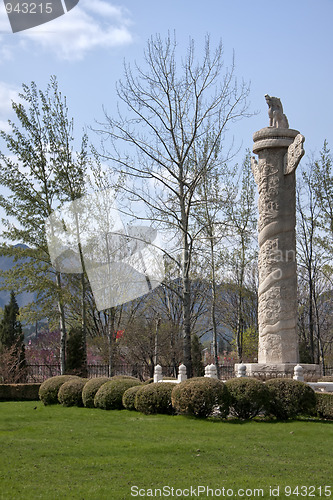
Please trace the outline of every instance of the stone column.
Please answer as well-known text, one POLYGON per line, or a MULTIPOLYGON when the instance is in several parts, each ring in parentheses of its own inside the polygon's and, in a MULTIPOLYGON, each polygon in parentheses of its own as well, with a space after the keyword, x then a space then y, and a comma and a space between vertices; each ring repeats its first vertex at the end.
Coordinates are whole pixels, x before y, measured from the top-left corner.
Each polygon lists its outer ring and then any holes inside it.
POLYGON ((300 159, 304 153, 302 146, 304 139, 297 130, 283 128, 267 127, 255 133, 253 151, 259 156, 259 161, 252 159, 252 167, 259 193, 259 218, 258 227, 260 248, 258 263, 259 274, 258 305, 259 340, 258 363, 271 364, 298 363, 297 319, 297 286, 296 263, 296 241, 295 234, 296 216, 295 209, 296 205, 295 170, 300 159), (298 149, 297 160, 293 153, 298 149))
MULTIPOLYGON (((259 219, 258 223, 259 241, 259 253, 258 264, 259 274, 258 307, 259 338, 258 363, 247 363, 241 367, 246 367, 246 375, 271 376, 292 376, 294 369, 298 362, 297 305, 296 242, 295 228, 296 224, 296 192, 295 171, 304 153, 303 145, 305 138, 296 130, 290 129, 279 98, 266 95, 266 101, 269 107, 270 126, 255 132, 253 138, 254 142, 253 151, 259 158, 252 157, 252 168, 259 192, 259 219)), ((319 374, 319 365, 301 364, 310 378, 319 374)), ((236 374, 240 365, 235 365, 236 374)))

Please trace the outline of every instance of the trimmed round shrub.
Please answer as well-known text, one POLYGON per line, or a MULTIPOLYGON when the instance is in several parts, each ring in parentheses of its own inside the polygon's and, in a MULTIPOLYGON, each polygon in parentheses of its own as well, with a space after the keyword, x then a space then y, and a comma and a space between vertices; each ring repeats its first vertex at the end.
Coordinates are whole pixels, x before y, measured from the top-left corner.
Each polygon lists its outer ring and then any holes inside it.
POLYGON ((97 392, 100 387, 106 382, 110 380, 108 377, 97 377, 99 378, 95 378, 88 380, 88 381, 85 385, 82 391, 82 397, 83 405, 88 408, 94 408, 94 399, 97 392))
POLYGON ((331 393, 317 393, 315 394, 316 398, 316 411, 317 415, 321 418, 328 419, 333 419, 333 394, 331 393))
POLYGON ((142 385, 140 381, 136 380, 128 379, 116 379, 114 380, 110 380, 105 383, 100 387, 96 393, 94 400, 94 404, 96 408, 100 408, 106 410, 123 409, 122 399, 123 393, 129 388, 138 385, 142 385))
POLYGON ((279 378, 266 381, 266 386, 269 392, 269 412, 277 418, 282 420, 286 420, 289 418, 293 418, 299 415, 306 415, 311 414, 315 411, 316 403, 316 399, 314 390, 310 386, 303 382, 290 379, 277 379, 279 378))
POLYGON ((157 382, 159 383, 154 383, 143 386, 137 391, 135 401, 135 409, 145 414, 173 414, 173 411, 171 398, 171 394, 175 384, 168 382, 157 382))
POLYGON ((135 410, 135 400, 137 391, 143 386, 139 385, 138 385, 136 386, 131 387, 124 392, 122 399, 122 403, 125 409, 130 410, 135 410))
POLYGON ((43 382, 40 387, 39 392, 39 396, 40 400, 45 404, 43 405, 57 404, 59 403, 58 398, 58 392, 61 386, 66 382, 74 378, 80 378, 72 375, 60 375, 58 376, 52 377, 43 382))
POLYGON ((222 381, 207 377, 198 377, 186 380, 174 386, 172 393, 172 404, 174 408, 178 413, 183 414, 190 415, 201 418, 205 418, 212 414, 215 409, 219 410, 221 416, 224 418, 228 415, 229 409, 229 395, 225 385, 222 381))
POLYGON ((82 391, 84 387, 87 382, 87 379, 80 378, 76 378, 66 381, 60 388, 58 392, 58 399, 60 403, 64 406, 83 406, 82 395, 82 391))
POLYGON ((226 386, 230 395, 230 411, 232 415, 242 419, 250 419, 256 416, 261 412, 267 410, 269 396, 267 387, 265 385, 262 381, 252 378, 240 377, 241 378, 236 378, 226 381, 226 386))

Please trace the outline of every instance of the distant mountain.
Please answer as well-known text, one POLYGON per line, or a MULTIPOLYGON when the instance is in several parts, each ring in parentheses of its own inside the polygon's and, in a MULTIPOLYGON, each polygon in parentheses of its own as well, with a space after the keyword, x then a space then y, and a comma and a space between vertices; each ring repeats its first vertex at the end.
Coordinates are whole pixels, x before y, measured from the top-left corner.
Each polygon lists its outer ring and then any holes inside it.
MULTIPOLYGON (((34 294, 25 292, 17 295, 15 289, 14 291, 19 307, 22 307, 33 301, 34 301, 34 294)), ((0 256, 0 271, 7 271, 11 269, 14 265, 14 258, 7 256, 0 256)), ((9 303, 11 289, 6 290, 0 290, 0 307, 2 308, 9 303)), ((28 248, 26 245, 19 244, 14 247, 28 248)), ((0 275, 0 284, 1 286, 4 280, 0 275)), ((21 261, 19 259, 18 263, 21 261)))

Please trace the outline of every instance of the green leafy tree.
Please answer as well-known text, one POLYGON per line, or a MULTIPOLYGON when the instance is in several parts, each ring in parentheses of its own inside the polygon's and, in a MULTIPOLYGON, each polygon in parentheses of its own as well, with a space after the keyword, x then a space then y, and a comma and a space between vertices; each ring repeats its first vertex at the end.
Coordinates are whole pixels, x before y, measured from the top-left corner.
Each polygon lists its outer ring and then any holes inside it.
POLYGON ((258 356, 258 329, 252 326, 245 329, 243 333, 243 350, 242 348, 243 356, 243 361, 248 362, 257 362, 258 356))
MULTIPOLYGON (((74 131, 74 121, 68 117, 68 109, 66 100, 58 89, 57 81, 52 78, 51 83, 53 92, 51 100, 48 103, 49 108, 54 110, 52 114, 46 115, 49 119, 48 126, 50 132, 49 137, 49 147, 51 151, 58 151, 54 159, 55 176, 58 188, 58 195, 59 201, 63 204, 77 200, 83 196, 86 192, 86 176, 88 161, 87 149, 88 143, 88 136, 84 134, 81 141, 81 148, 79 152, 73 153, 74 131)), ((77 213, 75 209, 73 214, 80 261, 82 270, 80 277, 81 299, 81 329, 76 329, 77 334, 81 330, 81 343, 83 351, 83 362, 86 367, 87 361, 87 351, 86 347, 87 327, 87 293, 89 285, 86 275, 84 260, 80 239, 80 235, 89 223, 89 221, 80 221, 77 213)))
POLYGON ((1 249, 0 254, 14 257, 15 266, 4 274, 4 288, 14 287, 18 292, 35 292, 37 300, 29 305, 25 312, 27 321, 33 322, 41 318, 48 318, 51 322, 57 317, 60 322, 61 340, 61 372, 65 373, 66 317, 66 307, 71 304, 71 288, 70 277, 63 275, 51 265, 44 227, 45 221, 59 205, 62 201, 71 201, 82 194, 87 142, 86 135, 82 138, 80 151, 74 152, 73 120, 69 119, 66 98, 60 93, 56 78, 52 77, 46 91, 39 90, 33 81, 30 86, 24 84, 19 103, 12 102, 12 106, 16 117, 16 122, 9 121, 10 132, 1 131, 0 136, 5 143, 0 148, 0 184, 9 190, 9 195, 0 195, 0 205, 6 212, 4 240, 18 245, 5 244, 1 249))

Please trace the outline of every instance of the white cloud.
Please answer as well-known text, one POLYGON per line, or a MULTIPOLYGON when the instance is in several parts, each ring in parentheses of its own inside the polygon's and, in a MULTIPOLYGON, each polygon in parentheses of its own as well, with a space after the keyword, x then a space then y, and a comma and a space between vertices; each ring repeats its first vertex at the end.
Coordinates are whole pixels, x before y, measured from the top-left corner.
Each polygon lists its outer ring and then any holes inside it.
POLYGON ((125 8, 117 6, 109 5, 111 4, 101 0, 81 0, 80 5, 82 7, 86 10, 90 11, 96 14, 115 19, 122 23, 126 22, 126 17, 128 16, 128 12, 125 8))
MULTIPOLYGON (((46 24, 15 34, 20 45, 28 49, 32 45, 43 48, 45 52, 55 54, 58 59, 65 60, 82 60, 87 53, 97 48, 110 48, 131 43, 133 39, 130 29, 131 22, 127 10, 118 6, 114 6, 103 0, 81 0, 79 4, 66 14, 46 24)), ((0 49, 0 60, 9 57, 11 48, 6 47, 6 40, 3 36, 3 43, 0 49)), ((8 22, 6 29, 10 26, 8 22)))
POLYGON ((11 128, 9 124, 5 121, 0 119, 0 130, 6 133, 10 133, 12 129, 11 128))
POLYGON ((9 131, 9 127, 7 121, 10 117, 12 113, 12 101, 18 102, 19 98, 18 96, 20 89, 17 87, 4 82, 0 82, 0 130, 9 131))
POLYGON ((18 87, 9 84, 5 82, 0 82, 0 113, 1 115, 3 111, 7 111, 6 112, 12 108, 11 103, 12 100, 17 100, 19 91, 18 87))

